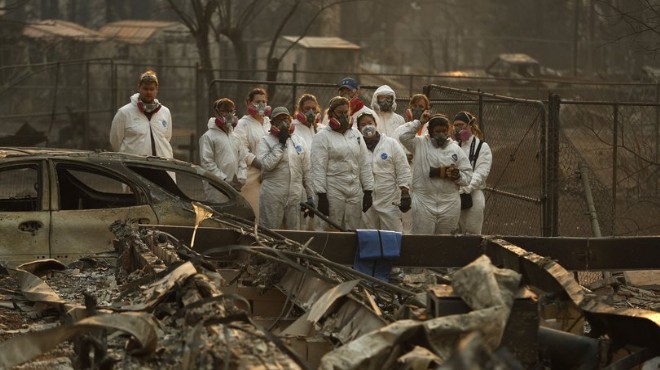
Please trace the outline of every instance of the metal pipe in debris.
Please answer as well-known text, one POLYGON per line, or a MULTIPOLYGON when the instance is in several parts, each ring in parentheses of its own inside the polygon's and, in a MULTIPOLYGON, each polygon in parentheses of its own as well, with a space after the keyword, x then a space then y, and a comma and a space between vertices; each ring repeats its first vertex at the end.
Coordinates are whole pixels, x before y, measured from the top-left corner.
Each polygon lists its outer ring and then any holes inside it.
MULTIPOLYGON (((579 169, 584 188, 585 200, 587 204, 591 222, 593 235, 596 237, 600 237, 602 236, 597 214, 589 181, 588 172, 588 167, 585 162, 580 162, 579 169)), ((603 277, 606 278, 612 277, 610 272, 603 272, 603 277)))
POLYGON ((300 206, 306 208, 324 221, 326 222, 333 227, 343 232, 349 231, 347 230, 328 218, 328 217, 317 209, 318 208, 313 207, 309 204, 304 202, 300 202, 300 206))
POLYGON ((587 204, 591 222, 593 235, 596 237, 602 237, 598 219, 597 213, 595 207, 592 193, 589 181, 588 174, 588 166, 584 162, 580 162, 579 169, 584 188, 585 200, 587 204))

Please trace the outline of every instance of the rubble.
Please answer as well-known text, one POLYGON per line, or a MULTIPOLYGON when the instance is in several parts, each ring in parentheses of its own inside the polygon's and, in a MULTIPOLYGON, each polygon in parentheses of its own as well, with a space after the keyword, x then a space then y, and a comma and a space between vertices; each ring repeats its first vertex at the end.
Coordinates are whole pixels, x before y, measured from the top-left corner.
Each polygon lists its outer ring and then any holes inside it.
POLYGON ((658 310, 658 298, 655 292, 606 281, 590 290, 579 286, 556 263, 493 239, 487 242, 502 245, 505 252, 522 259, 514 263, 512 257, 483 255, 467 265, 446 274, 430 269, 403 269, 393 277, 398 283, 384 282, 324 258, 302 244, 241 219, 227 217, 224 221, 239 237, 202 253, 191 247, 194 239, 180 240, 156 227, 143 227, 127 222, 117 222, 111 227, 117 238, 117 263, 86 257, 67 266, 50 259, 22 265, 0 277, 0 368, 72 368, 181 369, 214 368, 351 369, 374 368, 385 369, 544 368, 545 364, 576 366, 589 362, 601 366, 608 362, 604 353, 631 349, 618 341, 630 337, 609 327, 611 317, 628 320, 641 339, 635 348, 638 362, 657 354, 657 347, 642 345, 659 329, 651 311, 635 310, 633 306, 658 310), (588 348, 594 356, 565 356, 576 348, 588 348), (616 294, 597 298, 592 292, 610 287, 616 294), (532 264, 539 267, 538 272, 554 277, 535 281, 532 264), (495 267, 503 261, 521 271, 495 267), (589 326, 598 336, 592 339, 584 335, 589 326), (604 306, 604 298, 612 299, 612 306, 604 306), (648 320, 641 327, 639 319, 648 320))

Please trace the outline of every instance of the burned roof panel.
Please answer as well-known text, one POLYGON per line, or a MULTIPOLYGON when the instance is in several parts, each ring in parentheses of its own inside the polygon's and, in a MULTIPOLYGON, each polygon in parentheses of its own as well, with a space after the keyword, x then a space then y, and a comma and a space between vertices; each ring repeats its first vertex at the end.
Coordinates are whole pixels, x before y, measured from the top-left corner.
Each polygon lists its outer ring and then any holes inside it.
POLYGON ((179 23, 175 22, 152 21, 136 20, 127 20, 109 23, 103 26, 99 31, 99 32, 107 37, 117 39, 127 43, 140 44, 144 43, 154 36, 158 31, 179 25, 179 23))
MULTIPOLYGON (((320 37, 306 36, 301 39, 297 44, 304 48, 329 49, 338 49, 361 50, 360 46, 338 37, 320 37)), ((283 36, 284 39, 292 43, 296 42, 299 36, 283 36)))
POLYGON ((58 37, 63 38, 69 38, 84 41, 97 41, 106 40, 105 36, 95 30, 89 29, 74 23, 60 20, 44 20, 28 24, 23 30, 23 35, 33 38, 54 38, 58 37))

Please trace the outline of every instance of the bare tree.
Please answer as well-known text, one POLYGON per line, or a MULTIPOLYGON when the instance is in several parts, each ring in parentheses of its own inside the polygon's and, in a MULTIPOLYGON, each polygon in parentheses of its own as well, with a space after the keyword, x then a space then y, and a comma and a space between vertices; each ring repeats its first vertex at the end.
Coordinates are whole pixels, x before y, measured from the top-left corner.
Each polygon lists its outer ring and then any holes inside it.
POLYGON ((289 51, 305 37, 311 28, 324 11, 332 7, 343 3, 356 2, 361 0, 341 0, 321 1, 317 3, 311 3, 308 1, 294 0, 286 14, 282 19, 272 37, 267 55, 267 81, 277 81, 277 77, 281 60, 287 55, 289 51), (314 8, 313 15, 309 17, 303 29, 299 34, 296 40, 290 43, 279 55, 275 55, 277 44, 284 28, 291 19, 296 14, 303 3, 314 8))
POLYGON ((632 40, 637 43, 640 48, 647 51, 656 52, 660 49, 660 0, 630 0, 623 2, 619 2, 611 0, 598 0, 594 9, 599 17, 605 21, 610 38, 610 42, 616 42, 622 40, 632 40))
POLYGON ((25 5, 31 1, 32 0, 16 0, 12 1, 6 1, 4 4, 0 5, 0 11, 7 12, 9 12, 22 9, 24 5, 25 5))
POLYGON ((263 10, 265 7, 261 6, 264 0, 252 0, 248 1, 242 0, 238 0, 239 4, 235 4, 233 0, 217 0, 219 4, 217 24, 212 26, 215 33, 227 37, 231 43, 235 53, 239 70, 238 77, 244 79, 248 79, 248 47, 243 37, 246 29, 263 10))
POLYGON ((214 0, 203 1, 203 0, 180 1, 174 0, 167 0, 171 8, 186 26, 194 38, 200 57, 200 63, 208 86, 214 78, 213 67, 209 45, 209 33, 211 25, 211 20, 218 7, 218 2, 214 0))

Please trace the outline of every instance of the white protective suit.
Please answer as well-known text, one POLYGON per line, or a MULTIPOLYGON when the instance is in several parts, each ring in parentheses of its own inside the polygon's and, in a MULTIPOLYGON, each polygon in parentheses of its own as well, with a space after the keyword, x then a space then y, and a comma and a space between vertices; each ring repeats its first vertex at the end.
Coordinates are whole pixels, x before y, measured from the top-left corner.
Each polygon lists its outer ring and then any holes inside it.
MULTIPOLYGON (((235 134, 230 126, 228 133, 226 133, 216 125, 215 117, 209 119, 207 127, 209 129, 200 137, 199 141, 200 163, 201 167, 217 176, 227 182, 231 182, 235 175, 238 181, 244 184, 247 178, 247 165, 245 159, 247 155, 247 149, 243 147, 239 139, 235 134)), ((215 192, 207 192, 207 194, 211 194, 215 192)))
POLYGON ((419 120, 415 120, 404 125, 399 138, 401 143, 413 153, 412 210, 412 234, 447 234, 454 233, 457 229, 460 216, 460 206, 459 187, 468 185, 472 174, 472 170, 468 158, 456 142, 450 139, 444 148, 433 146, 430 135, 417 136, 416 134, 421 124, 419 120), (452 163, 460 169, 460 178, 455 181, 445 178, 429 177, 429 169, 433 167, 450 166, 452 163))
MULTIPOLYGON (((309 127, 302 123, 298 120, 294 118, 293 123, 295 127, 295 134, 301 137, 306 142, 307 146, 311 150, 314 135, 324 127, 319 123, 315 130, 313 126, 309 127)), ((300 230, 313 230, 322 231, 324 227, 321 223, 325 223, 317 217, 305 217, 301 214, 300 219, 301 221, 300 230)), ((318 200, 314 192, 309 192, 303 191, 302 197, 304 202, 311 197, 315 205, 318 205, 318 200)))
POLYGON ((398 139, 396 135, 396 129, 405 124, 405 120, 403 116, 399 115, 395 111, 397 107, 396 99, 396 95, 393 89, 387 85, 381 85, 374 93, 371 103, 371 107, 379 119, 378 126, 378 131, 392 138, 398 139), (394 98, 391 111, 385 112, 380 110, 377 97, 380 95, 390 95, 394 98))
MULTIPOLYGON (((380 127, 380 117, 371 109, 365 104, 362 108, 355 112, 351 115, 351 127, 357 129, 357 116, 361 113, 366 111, 371 113, 375 118, 377 126, 378 127, 380 127)), ((329 122, 329 118, 327 114, 325 114, 322 120, 321 125, 321 126, 325 127, 328 126, 329 122)), ((320 126, 319 129, 321 128, 320 126)))
POLYGON ((365 214, 364 221, 365 227, 370 229, 389 230, 403 232, 402 213, 396 204, 400 203, 401 192, 400 187, 405 187, 409 189, 412 178, 410 166, 402 146, 398 141, 381 133, 379 142, 371 153, 372 167, 374 179, 373 205, 365 214))
POLYGON ((282 148, 278 138, 270 134, 263 136, 260 140, 258 146, 258 158, 262 164, 262 183, 260 195, 260 216, 259 223, 265 227, 277 229, 283 228, 296 230, 300 228, 300 202, 303 201, 302 195, 305 191, 312 192, 310 178, 310 152, 308 146, 301 137, 293 133, 287 140, 286 148, 282 148))
POLYGON ((261 185, 260 180, 261 171, 251 165, 258 154, 258 144, 261 138, 269 132, 271 125, 268 117, 264 117, 263 125, 253 117, 249 115, 244 115, 238 122, 234 132, 248 152, 245 159, 248 166, 248 170, 246 183, 241 190, 241 193, 252 207, 256 217, 259 217, 259 203, 260 189, 261 185))
MULTIPOLYGON (((490 171, 492 163, 492 151, 487 143, 483 142, 477 158, 475 162, 471 161, 473 168, 473 172, 471 180, 468 185, 460 188, 460 193, 471 193, 473 206, 468 209, 461 210, 461 214, 459 222, 459 232, 469 234, 482 234, 482 229, 484 216, 485 200, 483 190, 486 186, 486 181, 490 171)), ((461 145, 464 152, 470 159, 471 155, 471 147, 473 153, 476 153, 478 146, 481 141, 476 136, 472 135, 468 140, 461 145)))
POLYGON ((157 156, 167 158, 173 158, 173 151, 170 142, 172 134, 172 120, 170 110, 166 107, 162 105, 158 111, 152 115, 150 121, 146 115, 139 110, 137 104, 139 97, 139 93, 135 93, 130 98, 130 102, 119 109, 113 119, 110 132, 110 143, 114 151, 142 155, 153 155, 152 150, 151 136, 153 136, 157 156))
POLYGON ((314 136, 311 152, 311 172, 312 186, 315 193, 326 193, 329 203, 329 218, 347 230, 355 230, 359 228, 361 222, 363 190, 374 191, 374 180, 372 170, 370 153, 360 132, 356 129, 349 129, 343 134, 337 132, 326 126, 314 136))
POLYGON ((295 134, 301 137, 305 142, 310 149, 314 135, 323 127, 319 124, 315 130, 313 126, 309 127, 302 123, 295 118, 292 123, 295 127, 295 134))

